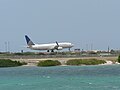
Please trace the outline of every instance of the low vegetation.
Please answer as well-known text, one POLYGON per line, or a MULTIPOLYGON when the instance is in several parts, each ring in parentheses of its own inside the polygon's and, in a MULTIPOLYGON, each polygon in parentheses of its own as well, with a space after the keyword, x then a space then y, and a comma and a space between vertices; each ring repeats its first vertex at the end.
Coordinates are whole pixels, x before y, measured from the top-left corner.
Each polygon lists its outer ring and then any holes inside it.
POLYGON ((55 61, 51 60, 46 60, 44 61, 40 61, 37 66, 43 66, 41 67, 52 66, 57 66, 62 64, 58 61, 56 59, 55 61))
POLYGON ((120 64, 120 54, 118 57, 118 61, 120 64))
POLYGON ((94 65, 103 64, 107 62, 103 60, 91 59, 74 59, 67 61, 67 63, 65 64, 70 65, 94 65))
POLYGON ((23 62, 22 63, 18 61, 13 61, 9 59, 0 59, 0 67, 14 67, 24 65, 27 63, 23 62))

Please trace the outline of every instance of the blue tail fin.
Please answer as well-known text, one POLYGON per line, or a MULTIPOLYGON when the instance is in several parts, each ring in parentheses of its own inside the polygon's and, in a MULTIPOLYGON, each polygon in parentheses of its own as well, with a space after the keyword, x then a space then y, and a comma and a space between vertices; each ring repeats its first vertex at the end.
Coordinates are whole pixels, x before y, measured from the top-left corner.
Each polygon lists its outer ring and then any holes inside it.
POLYGON ((25 38, 28 46, 35 45, 26 34, 25 37, 25 38))

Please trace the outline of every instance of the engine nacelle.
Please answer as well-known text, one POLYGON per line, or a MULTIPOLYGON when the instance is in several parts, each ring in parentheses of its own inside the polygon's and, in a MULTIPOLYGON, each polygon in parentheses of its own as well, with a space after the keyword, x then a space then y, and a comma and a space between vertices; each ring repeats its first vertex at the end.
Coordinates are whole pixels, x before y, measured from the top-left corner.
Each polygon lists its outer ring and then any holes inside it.
POLYGON ((61 47, 56 48, 59 50, 60 50, 64 49, 61 47))

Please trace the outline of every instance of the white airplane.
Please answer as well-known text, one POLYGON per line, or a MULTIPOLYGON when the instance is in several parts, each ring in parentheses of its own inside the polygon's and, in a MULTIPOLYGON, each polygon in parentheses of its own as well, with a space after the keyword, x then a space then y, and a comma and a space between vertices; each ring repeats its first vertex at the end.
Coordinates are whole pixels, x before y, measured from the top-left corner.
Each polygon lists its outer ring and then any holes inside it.
POLYGON ((47 50, 48 53, 51 49, 51 52, 54 52, 54 50, 61 50, 65 48, 69 48, 69 51, 71 47, 72 49, 73 45, 73 44, 68 42, 64 42, 60 43, 56 42, 57 43, 43 44, 36 44, 32 42, 30 38, 26 35, 25 36, 25 37, 28 47, 29 48, 33 50, 47 50))

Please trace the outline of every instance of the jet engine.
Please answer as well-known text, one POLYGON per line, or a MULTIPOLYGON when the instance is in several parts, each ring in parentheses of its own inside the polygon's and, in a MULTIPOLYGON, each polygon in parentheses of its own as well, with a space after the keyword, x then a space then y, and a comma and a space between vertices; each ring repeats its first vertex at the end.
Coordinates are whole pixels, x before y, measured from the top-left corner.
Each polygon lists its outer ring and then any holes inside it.
POLYGON ((64 49, 61 47, 56 48, 59 50, 60 50, 64 49))

